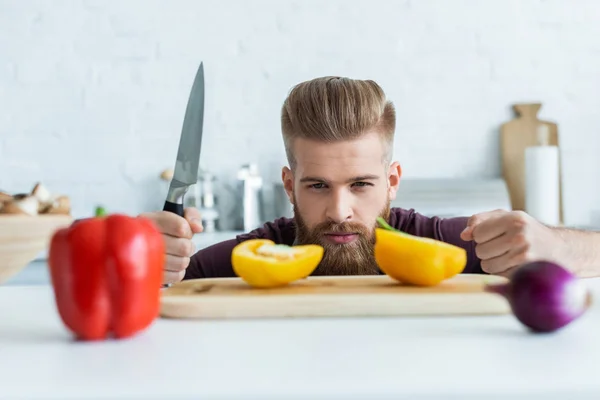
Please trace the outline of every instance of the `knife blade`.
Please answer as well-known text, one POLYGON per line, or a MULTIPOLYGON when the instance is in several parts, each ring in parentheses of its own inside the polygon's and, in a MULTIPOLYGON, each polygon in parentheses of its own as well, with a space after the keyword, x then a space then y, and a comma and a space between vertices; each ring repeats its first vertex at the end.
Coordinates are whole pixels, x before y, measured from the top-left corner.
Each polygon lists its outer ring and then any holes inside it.
POLYGON ((204 72, 203 62, 201 62, 196 74, 191 90, 186 109, 173 176, 170 183, 163 211, 173 212, 183 217, 184 213, 184 198, 190 186, 197 183, 203 130, 204 110, 205 93, 204 72))

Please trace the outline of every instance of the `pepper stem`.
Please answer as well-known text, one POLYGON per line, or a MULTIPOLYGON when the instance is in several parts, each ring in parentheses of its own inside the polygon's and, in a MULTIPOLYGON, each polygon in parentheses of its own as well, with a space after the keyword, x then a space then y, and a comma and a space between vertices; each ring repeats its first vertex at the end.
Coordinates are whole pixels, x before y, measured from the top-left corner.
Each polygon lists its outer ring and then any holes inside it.
POLYGON ((393 231, 398 231, 392 227, 381 217, 377 217, 377 221, 380 226, 385 229, 393 231))
POLYGON ((97 206, 95 210, 95 216, 97 217, 101 217, 106 216, 106 210, 101 206, 97 206))

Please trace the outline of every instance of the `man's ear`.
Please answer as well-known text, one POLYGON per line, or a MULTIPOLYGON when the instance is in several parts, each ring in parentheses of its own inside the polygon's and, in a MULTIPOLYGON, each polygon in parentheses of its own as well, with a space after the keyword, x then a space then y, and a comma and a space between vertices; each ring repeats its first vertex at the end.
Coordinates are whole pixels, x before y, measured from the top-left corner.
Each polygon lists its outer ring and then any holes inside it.
POLYGON ((388 172, 388 195, 390 200, 394 200, 396 198, 396 194, 398 189, 402 173, 401 165, 397 162, 393 162, 389 167, 388 172))
POLYGON ((282 168, 282 180, 284 187, 285 190, 289 199, 290 203, 293 203, 293 199, 294 197, 293 193, 294 185, 294 181, 293 172, 287 166, 282 168))

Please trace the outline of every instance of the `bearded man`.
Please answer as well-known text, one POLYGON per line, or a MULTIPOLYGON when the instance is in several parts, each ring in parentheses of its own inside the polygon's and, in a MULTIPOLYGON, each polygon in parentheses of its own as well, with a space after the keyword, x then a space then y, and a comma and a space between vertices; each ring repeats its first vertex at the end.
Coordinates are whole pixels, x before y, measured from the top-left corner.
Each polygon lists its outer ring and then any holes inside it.
POLYGON ((401 165, 392 159, 396 119, 394 106, 386 97, 381 87, 373 81, 336 77, 322 77, 295 85, 284 102, 281 115, 281 128, 289 166, 282 168, 282 180, 294 211, 294 218, 280 218, 248 233, 195 252, 191 236, 202 231, 201 218, 197 209, 187 208, 183 217, 164 211, 142 214, 154 221, 163 234, 166 246, 166 260, 164 268, 164 283, 172 283, 185 279, 235 276, 231 263, 231 252, 236 245, 248 239, 263 238, 285 245, 318 244, 324 247, 324 257, 312 275, 359 275, 382 274, 373 257, 374 233, 377 217, 382 217, 394 228, 418 236, 432 238, 465 248, 468 256, 464 273, 487 273, 508 276, 522 263, 541 258, 561 263, 581 277, 597 276, 600 269, 600 236, 596 233, 545 226, 523 212, 496 210, 472 216, 450 218, 426 217, 411 209, 390 208, 391 201, 395 199, 401 176, 401 165))

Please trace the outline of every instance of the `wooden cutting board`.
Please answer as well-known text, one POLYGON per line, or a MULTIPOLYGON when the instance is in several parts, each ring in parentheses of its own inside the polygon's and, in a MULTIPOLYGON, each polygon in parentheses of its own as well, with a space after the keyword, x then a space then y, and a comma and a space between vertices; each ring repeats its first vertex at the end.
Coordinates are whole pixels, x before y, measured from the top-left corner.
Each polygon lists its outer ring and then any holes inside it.
POLYGON ((288 286, 275 289, 257 289, 249 286, 239 278, 202 279, 183 281, 163 290, 161 301, 161 316, 167 318, 214 319, 251 318, 332 317, 373 316, 478 315, 504 314, 511 312, 508 303, 502 296, 483 292, 484 283, 504 282, 505 278, 494 276, 465 274, 449 279, 434 287, 419 287, 404 285, 386 276, 344 276, 312 277, 292 283, 288 286))
MULTIPOLYGON (((549 129, 548 145, 559 146, 558 131, 557 124, 547 121, 539 120, 537 114, 541 107, 541 103, 532 103, 530 104, 516 104, 512 106, 518 117, 501 125, 500 136, 502 167, 502 172, 508 188, 513 210, 525 210, 525 147, 538 145, 538 127, 545 124, 549 129)), ((560 200, 560 223, 564 222, 563 215, 562 184, 562 180, 559 176, 560 200)), ((562 169, 559 163, 559 172, 562 169)))

